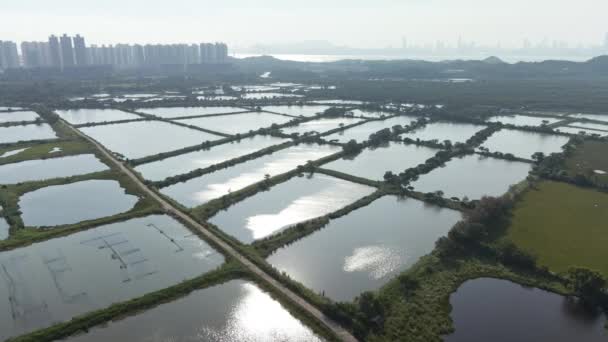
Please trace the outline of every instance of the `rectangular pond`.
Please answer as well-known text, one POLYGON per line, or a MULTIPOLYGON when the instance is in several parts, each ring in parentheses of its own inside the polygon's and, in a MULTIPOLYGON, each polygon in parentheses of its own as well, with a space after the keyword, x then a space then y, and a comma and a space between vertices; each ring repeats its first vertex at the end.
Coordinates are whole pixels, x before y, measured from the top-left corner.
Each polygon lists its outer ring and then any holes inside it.
POLYGON ((70 110, 59 110, 55 111, 61 118, 74 125, 90 123, 110 122, 115 121, 125 120, 140 119, 140 116, 130 113, 113 109, 72 109, 70 110))
POLYGON ((316 119, 309 121, 301 123, 295 126, 286 127, 280 130, 285 134, 290 134, 297 133, 301 135, 307 133, 323 133, 328 131, 334 129, 344 126, 352 125, 361 121, 361 119, 343 117, 341 118, 326 118, 316 119))
POLYGON ((386 128, 391 128, 396 125, 407 126, 417 119, 411 116, 397 116, 389 119, 372 121, 366 123, 355 127, 349 128, 343 131, 332 134, 324 137, 324 139, 330 141, 335 140, 341 143, 346 143, 351 140, 355 140, 358 142, 363 142, 368 140, 370 135, 386 128))
POLYGON ((392 196, 385 196, 360 209, 355 210, 347 215, 331 221, 326 227, 273 253, 267 261, 280 271, 285 272, 293 279, 302 283, 317 293, 322 293, 336 301, 350 301, 364 291, 378 289, 390 279, 416 263, 420 257, 431 252, 438 238, 445 235, 462 216, 459 212, 430 205, 417 200, 392 196))
POLYGON ((503 115, 501 116, 493 116, 486 121, 491 122, 499 122, 505 124, 509 124, 517 126, 540 126, 546 124, 552 124, 560 121, 564 119, 560 119, 551 117, 542 117, 522 115, 503 115))
POLYGON ((444 341, 449 342, 491 341, 503 342, 514 341, 530 342, 541 341, 564 342, 576 341, 585 342, 608 341, 608 332, 605 328, 606 317, 597 312, 593 313, 574 299, 539 289, 526 287, 505 280, 486 278, 480 278, 465 282, 450 298, 455 332, 445 337, 444 341))
POLYGON ((57 138, 57 135, 50 125, 46 124, 30 124, 28 125, 5 127, 0 127, 0 144, 9 143, 13 143, 21 141, 29 141, 53 139, 57 138))
POLYGON ((341 151, 341 148, 327 145, 301 144, 277 152, 224 169, 196 178, 161 189, 162 193, 171 197, 186 207, 194 207, 225 195, 231 192, 237 191, 257 182, 264 180, 265 175, 275 176, 295 169, 300 165, 305 165, 309 160, 314 161, 341 151))
POLYGON ((320 342, 321 340, 314 332, 294 317, 278 302, 252 282, 240 280, 233 280, 223 284, 193 292, 185 297, 159 306, 131 317, 112 322, 107 326, 91 329, 88 333, 70 338, 68 342, 104 342, 113 340, 136 341, 196 341, 223 342, 260 341, 320 342), (169 317, 179 317, 179 319, 166 319, 169 317))
POLYGON ((128 211, 140 200, 137 196, 128 195, 118 182, 113 180, 88 180, 69 184, 49 186, 23 194, 19 199, 19 205, 22 212, 22 218, 25 226, 36 227, 47 227, 73 223, 105 217, 128 211))
POLYGON ((241 112, 247 111, 245 109, 238 107, 217 106, 219 107, 173 107, 151 108, 146 108, 138 109, 138 112, 149 114, 164 118, 173 118, 191 116, 221 114, 241 112))
POLYGON ((31 160, 15 163, 0 165, 0 184, 14 184, 22 182, 48 179, 86 174, 100 171, 108 169, 108 166, 103 163, 92 154, 79 155, 56 158, 31 160))
POLYGON ((235 237, 244 243, 250 243, 256 240, 272 235, 298 223, 328 214, 344 207, 374 192, 375 188, 370 187, 319 174, 291 178, 287 182, 276 185, 268 191, 261 192, 240 202, 233 205, 226 210, 220 212, 213 217, 209 221, 225 232, 235 237))
POLYGON ((423 141, 437 140, 441 142, 448 140, 454 143, 458 142, 463 143, 465 142, 474 135, 485 128, 485 126, 462 123, 442 122, 435 122, 426 125, 409 133, 404 134, 403 137, 407 137, 414 140, 419 139, 423 141))
POLYGON ((428 159, 434 156, 439 150, 426 147, 412 145, 408 145, 401 143, 392 142, 373 148, 367 148, 357 155, 342 158, 324 165, 322 167, 360 177, 381 181, 384 179, 384 174, 388 171, 398 174, 409 168, 414 167, 425 162, 428 159))
POLYGON ((561 147, 569 141, 569 137, 554 135, 504 129, 494 133, 481 145, 487 148, 492 152, 510 153, 517 157, 531 159, 532 155, 537 152, 541 152, 547 155, 553 153, 557 153, 562 151, 561 147))
POLYGON ((463 157, 451 159, 444 167, 437 168, 427 174, 423 175, 416 181, 412 182, 415 190, 426 193, 430 192, 443 191, 445 198, 457 197, 461 199, 467 197, 472 200, 479 199, 484 196, 500 196, 507 192, 510 186, 525 180, 531 168, 531 164, 509 161, 476 155, 468 155, 463 157))
POLYGON ((261 112, 261 113, 250 112, 250 113, 217 116, 192 119, 179 120, 179 122, 226 134, 230 134, 245 133, 263 128, 267 128, 275 124, 283 124, 294 119, 289 117, 280 115, 261 112))
POLYGON ((159 181, 171 176, 187 173, 194 170, 204 168, 261 150, 268 147, 286 142, 289 140, 268 136, 258 135, 253 137, 243 139, 237 142, 233 142, 215 146, 210 149, 184 154, 154 162, 138 166, 134 169, 141 173, 144 178, 154 181, 159 181))
POLYGON ((592 130, 595 130, 604 131, 599 133, 608 133, 608 123, 606 124, 602 124, 583 122, 573 122, 567 125, 569 125, 570 126, 592 130))
POLYGON ((157 154, 163 152, 167 152, 195 145, 199 145, 206 141, 213 141, 222 139, 222 136, 207 133, 161 121, 144 121, 82 128, 81 131, 99 142, 112 151, 120 154, 130 159, 134 159, 157 154))
POLYGON ((168 216, 155 215, 103 226, 90 230, 50 240, 15 250, 0 253, 0 340, 69 320, 75 316, 94 310, 99 309, 177 284, 185 279, 194 278, 219 266, 224 260, 223 256, 190 232, 181 224, 168 216))
POLYGON ((40 118, 38 114, 32 111, 16 111, 18 112, 14 112, 0 113, 0 123, 15 122, 30 121, 34 121, 40 118))
POLYGON ((285 105, 283 106, 264 106, 262 109, 266 111, 289 115, 294 116, 299 116, 310 117, 323 112, 327 109, 332 107, 321 105, 306 105, 302 106, 296 105, 291 105, 289 106, 285 105))
POLYGON ((368 110, 356 109, 351 111, 352 114, 356 117, 361 117, 378 118, 390 116, 395 115, 391 113, 379 110, 368 110))

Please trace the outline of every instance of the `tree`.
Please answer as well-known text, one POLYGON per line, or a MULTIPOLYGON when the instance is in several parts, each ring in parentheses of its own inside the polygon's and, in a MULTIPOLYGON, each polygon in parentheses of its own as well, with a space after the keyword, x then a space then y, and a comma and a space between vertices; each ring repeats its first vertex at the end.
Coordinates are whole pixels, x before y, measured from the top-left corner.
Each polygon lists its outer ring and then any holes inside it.
POLYGON ((343 151, 348 155, 352 155, 357 154, 362 151, 362 146, 359 144, 354 140, 350 140, 348 143, 343 146, 343 151))
POLYGON ((573 267, 568 270, 567 275, 568 283, 567 281, 566 287, 582 299, 587 302, 595 304, 600 300, 603 295, 603 290, 606 285, 606 281, 600 273, 596 271, 578 267, 573 267))
POLYGON ((537 152, 532 155, 532 160, 538 163, 542 162, 545 158, 545 154, 542 152, 537 152))

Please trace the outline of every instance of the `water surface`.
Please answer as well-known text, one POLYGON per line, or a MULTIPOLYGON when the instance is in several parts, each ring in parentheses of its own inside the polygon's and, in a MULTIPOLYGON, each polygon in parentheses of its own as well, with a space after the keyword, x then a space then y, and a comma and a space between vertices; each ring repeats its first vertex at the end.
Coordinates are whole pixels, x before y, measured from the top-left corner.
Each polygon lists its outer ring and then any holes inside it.
POLYGON ((608 122, 608 115, 606 114, 588 114, 578 113, 576 114, 570 115, 567 117, 578 118, 582 118, 600 121, 603 121, 608 122))
POLYGON ((446 234, 461 216, 458 212, 429 205, 420 201, 392 196, 385 196, 364 207, 332 221, 321 230, 292 244, 278 250, 268 258, 268 262, 291 277, 317 292, 339 301, 350 301, 364 291, 378 289, 390 279, 411 266, 422 256, 431 252, 437 239, 446 234))
POLYGON ((356 109, 351 111, 354 116, 357 117, 362 117, 379 118, 385 116, 383 117, 394 115, 394 114, 387 112, 376 110, 368 110, 356 109))
POLYGON ((137 341, 194 341, 217 342, 261 342, 278 341, 311 342, 322 341, 313 332, 294 317, 276 300, 251 282, 239 280, 234 280, 224 284, 196 291, 183 298, 179 299, 117 322, 112 322, 106 327, 93 329, 87 334, 68 339, 72 342, 102 342, 114 340, 137 341), (169 321, 167 317, 180 317, 169 321))
POLYGON ((386 128, 391 128, 396 125, 407 126, 417 119, 411 116, 398 116, 389 119, 373 121, 335 133, 324 137, 327 140, 337 140, 338 142, 345 143, 353 139, 360 143, 368 140, 370 135, 386 128))
POLYGON ((437 140, 441 142, 449 140, 453 143, 459 142, 464 143, 465 142, 474 135, 485 128, 485 126, 461 123, 441 122, 435 122, 426 125, 412 132, 402 135, 415 140, 419 139, 423 141, 437 140))
POLYGON ((411 182, 417 191, 428 192, 443 191, 446 198, 457 197, 461 199, 465 196, 472 200, 479 199, 484 196, 500 196, 507 192, 510 186, 518 183, 526 178, 531 168, 531 164, 503 160, 475 155, 470 155, 453 159, 444 166, 435 169, 427 174, 420 176, 419 180, 411 182))
POLYGON ((50 186, 26 193, 19 199, 19 205, 23 213, 22 216, 25 226, 44 227, 75 223, 113 215, 130 210, 138 202, 138 197, 126 194, 124 190, 116 180, 88 180, 69 184, 50 186))
POLYGON ((303 105, 305 106, 294 105, 288 106, 264 106, 262 110, 273 112, 295 116, 304 116, 306 117, 315 116, 316 114, 324 112, 326 109, 331 108, 330 106, 316 105, 303 105))
POLYGON ((289 140, 266 136, 257 135, 253 137, 243 139, 239 141, 215 146, 208 150, 203 150, 185 154, 138 166, 134 169, 141 173, 147 179, 154 181, 162 180, 170 176, 182 174, 201 168, 204 168, 258 151, 268 147, 286 142, 289 140))
POLYGON ((8 238, 9 236, 9 231, 10 227, 7 222, 3 217, 0 217, 0 240, 3 240, 8 238))
POLYGON ((530 159, 533 154, 540 151, 546 155, 554 153, 562 152, 561 147, 567 143, 569 139, 568 137, 530 132, 524 132, 520 131, 504 129, 494 133, 481 145, 487 148, 492 152, 510 153, 517 157, 530 159))
POLYGON ((596 130, 605 131, 599 133, 608 133, 608 123, 606 124, 587 123, 585 122, 575 122, 568 124, 571 126, 580 127, 592 130, 596 130))
POLYGON ((40 180, 71 176, 91 173, 108 169, 107 165, 104 164, 92 154, 79 155, 57 158, 30 160, 17 163, 6 164, 0 166, 0 184, 12 184, 29 181, 40 180))
POLYGON ((534 288, 529 288, 504 280, 485 278, 466 281, 451 297, 452 317, 456 332, 445 337, 445 342, 459 342, 482 341, 505 342, 517 341, 522 342, 535 342, 542 341, 563 342, 578 341, 583 342, 606 341, 608 337, 607 331, 604 327, 605 317, 586 312, 578 303, 556 294, 534 288))
POLYGON ((348 205, 373 192, 377 189, 366 186, 319 174, 292 178, 287 182, 276 185, 268 191, 262 192, 235 204, 211 218, 210 222, 216 225, 225 232, 246 243, 269 236, 291 226, 304 221, 325 215, 348 205))
POLYGON ((113 109, 72 109, 70 110, 58 110, 56 112, 61 118, 74 125, 90 123, 108 122, 115 121, 125 120, 140 119, 140 116, 130 113, 113 109))
POLYGON ((301 144, 277 152, 224 169, 196 178, 161 189, 162 193, 175 199, 186 207, 194 207, 232 192, 237 191, 264 179, 266 175, 275 176, 295 169, 300 165, 304 165, 309 161, 317 160, 340 151, 340 147, 325 145, 301 144))
POLYGON ((81 128, 82 132, 90 136, 102 144, 111 151, 122 154, 127 158, 132 159, 153 155, 163 152, 167 152, 195 145, 198 145, 206 141, 215 141, 223 138, 221 136, 199 131, 165 122, 155 121, 146 121, 81 128))
POLYGON ((345 157, 324 165, 322 167, 373 180, 384 180, 384 174, 388 171, 398 174, 409 168, 414 167, 424 162, 435 155, 440 150, 394 142, 391 142, 377 147, 364 149, 360 154, 353 156, 345 157))
POLYGON ((249 113, 207 117, 192 119, 179 120, 179 122, 226 134, 230 134, 245 133, 272 126, 274 124, 283 124, 293 119, 292 118, 280 115, 265 113, 256 113, 253 112, 249 113))
POLYGON ((601 136, 605 136, 608 135, 608 133, 600 131, 587 129, 578 128, 574 127, 564 126, 565 127, 560 127, 556 129, 558 131, 563 133, 576 134, 580 134, 580 132, 584 132, 586 135, 590 135, 597 134, 601 136))
POLYGON ((487 120, 489 122, 500 122, 504 124, 511 124, 517 126, 542 126, 546 121, 546 124, 553 124, 564 119, 560 119, 549 117, 540 117, 521 115, 505 115, 503 116, 496 116, 492 117, 487 120))
POLYGON ((328 131, 334 129, 338 128, 342 126, 347 126, 361 121, 360 119, 350 118, 321 118, 301 123, 295 126, 286 127, 280 130, 284 133, 287 134, 299 133, 297 134, 314 133, 323 133, 328 131))
POLYGON ((300 98, 304 96, 302 95, 293 94, 285 93, 247 93, 241 96, 244 99, 259 99, 270 98, 268 99, 275 98, 300 98))
POLYGON ((5 143, 12 143, 20 141, 28 141, 52 139, 57 138, 56 134, 50 125, 46 124, 30 124, 28 125, 5 127, 0 127, 0 144, 5 143))
POLYGON ((153 115, 160 117, 167 118, 173 118, 189 116, 221 114, 243 112, 247 110, 237 107, 167 107, 165 108, 144 108, 137 110, 140 112, 153 115))
POLYGON ((32 111, 19 111, 17 112, 0 113, 0 123, 12 122, 31 121, 35 121, 35 120, 40 118, 37 113, 36 113, 32 111))
POLYGON ((178 222, 168 216, 155 215, 104 226, 10 251, 0 253, 0 340, 67 320, 75 316, 171 286, 188 279, 194 278, 219 266, 224 260, 223 256, 193 234, 178 222))

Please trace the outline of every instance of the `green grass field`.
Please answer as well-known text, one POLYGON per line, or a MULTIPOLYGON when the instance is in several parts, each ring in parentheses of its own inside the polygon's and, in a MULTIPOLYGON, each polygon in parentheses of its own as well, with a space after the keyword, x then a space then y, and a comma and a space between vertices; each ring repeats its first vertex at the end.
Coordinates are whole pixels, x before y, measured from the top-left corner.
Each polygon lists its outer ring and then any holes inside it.
POLYGON ((586 141, 583 145, 579 146, 573 156, 567 160, 566 165, 570 174, 575 175, 579 173, 592 176, 597 182, 604 184, 608 184, 608 152, 608 142, 590 141, 586 141), (604 175, 593 173, 594 170, 598 170, 606 172, 604 175))
POLYGON ((537 256, 540 265, 548 266, 550 270, 557 272, 565 271, 572 266, 579 266, 597 270, 608 276, 608 194, 581 188, 566 184, 546 181, 541 183, 537 190, 531 189, 518 204, 515 209, 513 220, 506 237, 525 250, 537 256))

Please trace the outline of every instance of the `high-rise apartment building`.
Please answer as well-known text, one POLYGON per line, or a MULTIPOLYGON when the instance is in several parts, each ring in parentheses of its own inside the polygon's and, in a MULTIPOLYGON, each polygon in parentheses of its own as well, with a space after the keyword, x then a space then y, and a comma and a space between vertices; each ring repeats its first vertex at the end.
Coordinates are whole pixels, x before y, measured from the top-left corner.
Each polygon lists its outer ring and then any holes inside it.
POLYGON ((52 67, 61 68, 62 64, 61 55, 61 51, 59 43, 59 39, 56 36, 52 35, 48 39, 50 58, 50 63, 52 67))
POLYGON ((79 66, 89 65, 88 64, 88 58, 85 41, 84 37, 79 36, 81 35, 76 35, 73 39, 74 50, 75 64, 79 66))
POLYGON ((21 49, 23 66, 27 68, 43 67, 47 67, 51 65, 49 44, 46 42, 21 42, 21 49))
POLYGON ((0 41, 0 69, 18 68, 20 63, 19 62, 19 57, 17 48, 17 44, 11 41, 0 41))
POLYGON ((60 38, 62 65, 63 68, 69 67, 73 67, 75 65, 74 52, 72 42, 72 38, 64 34, 60 38))

